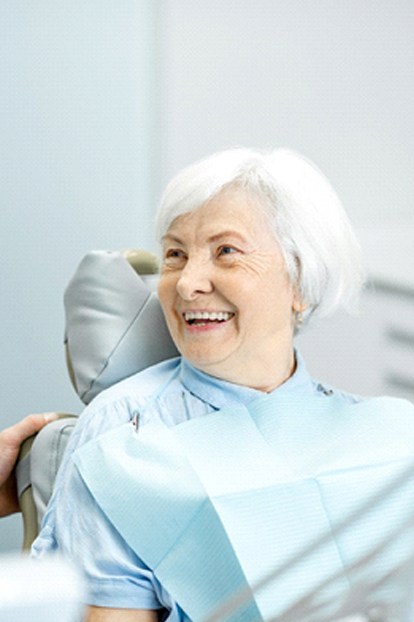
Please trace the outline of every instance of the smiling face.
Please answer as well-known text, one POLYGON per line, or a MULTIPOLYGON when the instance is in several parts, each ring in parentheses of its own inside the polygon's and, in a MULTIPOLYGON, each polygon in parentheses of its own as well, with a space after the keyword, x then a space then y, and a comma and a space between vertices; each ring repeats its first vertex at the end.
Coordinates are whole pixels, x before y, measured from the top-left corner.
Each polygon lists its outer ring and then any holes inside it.
POLYGON ((163 239, 163 262, 158 292, 169 330, 178 349, 185 358, 197 368, 219 378, 265 391, 269 391, 284 382, 294 370, 293 341, 294 310, 300 307, 294 287, 289 281, 284 260, 266 217, 257 200, 236 189, 226 189, 197 210, 176 217, 163 239))

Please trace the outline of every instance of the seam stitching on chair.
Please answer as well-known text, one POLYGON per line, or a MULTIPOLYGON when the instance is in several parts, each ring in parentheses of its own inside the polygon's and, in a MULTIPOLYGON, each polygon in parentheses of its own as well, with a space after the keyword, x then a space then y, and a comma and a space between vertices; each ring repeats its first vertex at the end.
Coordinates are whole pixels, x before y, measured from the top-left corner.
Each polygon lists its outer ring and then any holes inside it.
POLYGON ((149 292, 148 296, 145 301, 135 314, 130 322, 119 338, 114 346, 111 351, 106 358, 104 363, 101 369, 94 379, 92 379, 86 390, 82 393, 81 398, 82 399, 92 390, 94 386, 102 375, 105 370, 108 366, 111 359, 114 353, 118 348, 121 343, 125 338, 125 337, 144 310, 148 305, 151 299, 151 292, 149 292))

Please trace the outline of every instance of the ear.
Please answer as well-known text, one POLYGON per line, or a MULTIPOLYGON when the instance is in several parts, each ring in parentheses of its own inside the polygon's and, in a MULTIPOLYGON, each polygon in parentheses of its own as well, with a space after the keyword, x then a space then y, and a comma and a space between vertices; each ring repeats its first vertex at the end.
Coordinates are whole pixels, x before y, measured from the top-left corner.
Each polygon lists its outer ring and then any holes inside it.
POLYGON ((295 288, 294 295, 292 303, 292 315, 295 334, 298 332, 304 321, 303 316, 304 311, 310 306, 304 302, 297 288, 295 288))
POLYGON ((304 312, 309 306, 302 298, 297 286, 295 286, 293 292, 292 308, 292 312, 295 314, 299 314, 304 312))

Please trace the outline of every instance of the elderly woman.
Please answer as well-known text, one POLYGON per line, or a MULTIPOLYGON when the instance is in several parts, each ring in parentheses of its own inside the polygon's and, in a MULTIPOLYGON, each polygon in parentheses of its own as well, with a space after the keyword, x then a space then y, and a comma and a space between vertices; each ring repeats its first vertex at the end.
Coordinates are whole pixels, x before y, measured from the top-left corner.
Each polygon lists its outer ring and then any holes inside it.
POLYGON ((324 622, 361 612, 382 619, 400 614, 413 548, 412 466, 414 458, 414 413, 411 404, 390 398, 361 399, 327 387, 312 379, 293 343, 294 333, 308 320, 354 304, 363 281, 359 247, 337 196, 321 173, 301 156, 282 150, 267 153, 238 149, 217 154, 184 170, 167 186, 158 215, 158 231, 163 251, 158 293, 167 324, 181 357, 158 364, 104 391, 85 410, 74 432, 41 533, 33 548, 36 556, 58 549, 83 569, 88 587, 88 622, 221 620, 254 622, 264 620, 324 622))

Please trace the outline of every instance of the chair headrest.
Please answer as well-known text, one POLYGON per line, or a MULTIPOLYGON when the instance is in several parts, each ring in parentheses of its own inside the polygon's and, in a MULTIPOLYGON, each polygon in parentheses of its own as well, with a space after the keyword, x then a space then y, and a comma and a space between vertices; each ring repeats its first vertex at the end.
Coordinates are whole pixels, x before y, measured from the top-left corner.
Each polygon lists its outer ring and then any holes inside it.
POLYGON ((157 279, 157 264, 155 256, 145 251, 114 252, 110 251, 91 251, 83 258, 68 285, 64 294, 66 359, 72 383, 81 400, 87 405, 101 390, 149 366, 178 354, 169 334, 157 295, 154 291, 154 283, 157 279))

